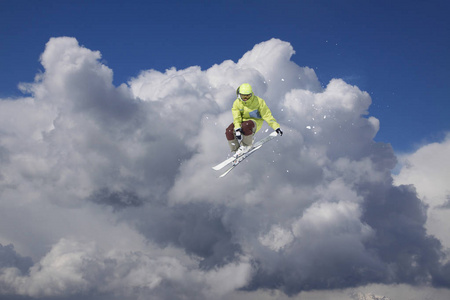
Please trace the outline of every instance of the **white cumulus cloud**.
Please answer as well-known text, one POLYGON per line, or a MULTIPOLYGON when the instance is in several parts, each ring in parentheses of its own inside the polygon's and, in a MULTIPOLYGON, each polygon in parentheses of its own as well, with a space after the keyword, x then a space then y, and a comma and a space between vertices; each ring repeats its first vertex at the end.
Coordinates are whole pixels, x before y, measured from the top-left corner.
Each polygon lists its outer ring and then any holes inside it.
POLYGON ((446 248, 450 250, 450 232, 448 229, 448 221, 450 218, 450 164, 448 157, 450 150, 450 136, 448 133, 443 141, 429 144, 423 146, 413 153, 401 155, 399 158, 401 168, 398 174, 394 176, 395 184, 413 184, 415 187, 420 198, 429 205, 427 225, 429 232, 439 238, 446 248))
MULTIPOLYGON (((237 62, 229 61, 219 62, 205 71, 196 66, 180 70, 173 68, 165 71, 147 70, 119 86, 112 85, 113 71, 101 62, 101 53, 82 47, 74 37, 50 38, 40 59, 44 69, 32 83, 20 84, 27 97, 20 99, 0 99, 0 299, 19 296, 23 298, 88 299, 226 299, 258 296, 268 290, 290 297, 314 291, 324 296, 329 290, 389 284, 450 288, 450 265, 445 263, 445 251, 439 239, 427 233, 427 196, 440 198, 433 206, 444 211, 448 204, 447 191, 432 196, 427 184, 421 186, 417 179, 425 166, 419 154, 408 157, 410 164, 394 180, 391 174, 397 160, 390 145, 373 141, 380 127, 378 119, 370 114, 371 99, 368 93, 339 79, 333 79, 323 88, 314 71, 290 61, 295 52, 289 43, 274 38, 256 45, 237 62), (267 144, 225 178, 210 168, 225 158, 229 152, 224 130, 232 122, 230 110, 238 85, 249 81, 257 95, 265 100, 286 133, 267 144)), ((429 151, 437 156, 446 151, 446 141, 429 151)), ((270 133, 266 125, 257 135, 257 140, 270 133)), ((434 182, 443 191, 444 182, 434 182)))

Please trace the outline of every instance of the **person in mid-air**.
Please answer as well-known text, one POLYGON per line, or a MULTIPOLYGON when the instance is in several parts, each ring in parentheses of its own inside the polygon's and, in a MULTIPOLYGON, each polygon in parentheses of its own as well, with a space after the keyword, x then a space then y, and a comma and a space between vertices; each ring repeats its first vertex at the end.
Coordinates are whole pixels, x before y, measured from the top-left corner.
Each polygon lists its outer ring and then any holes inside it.
POLYGON ((246 83, 240 85, 237 91, 237 98, 234 102, 232 108, 233 122, 226 128, 226 135, 231 151, 237 156, 241 155, 250 150, 253 144, 255 133, 261 129, 264 121, 281 136, 283 132, 266 104, 264 100, 254 95, 251 85, 246 83))

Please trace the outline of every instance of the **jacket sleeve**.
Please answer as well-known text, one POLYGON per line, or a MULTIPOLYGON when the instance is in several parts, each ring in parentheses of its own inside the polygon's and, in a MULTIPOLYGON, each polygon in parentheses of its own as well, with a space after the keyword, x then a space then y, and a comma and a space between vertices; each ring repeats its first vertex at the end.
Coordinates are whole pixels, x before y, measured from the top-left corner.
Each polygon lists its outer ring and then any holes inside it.
POLYGON ((239 100, 237 100, 233 103, 232 110, 233 121, 235 129, 240 128, 242 123, 243 119, 239 105, 239 100))
POLYGON ((273 117, 271 112, 269 108, 263 99, 260 98, 260 107, 259 109, 262 119, 267 122, 270 127, 275 130, 280 127, 275 118, 273 117))

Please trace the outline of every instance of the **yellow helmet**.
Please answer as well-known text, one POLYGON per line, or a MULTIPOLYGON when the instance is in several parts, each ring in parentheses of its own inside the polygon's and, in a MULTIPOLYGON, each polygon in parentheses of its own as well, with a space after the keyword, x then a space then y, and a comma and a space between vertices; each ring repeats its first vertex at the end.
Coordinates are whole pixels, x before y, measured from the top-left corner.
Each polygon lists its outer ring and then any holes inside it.
POLYGON ((252 90, 252 88, 250 84, 246 83, 242 84, 241 84, 238 89, 238 94, 248 95, 253 93, 252 90))

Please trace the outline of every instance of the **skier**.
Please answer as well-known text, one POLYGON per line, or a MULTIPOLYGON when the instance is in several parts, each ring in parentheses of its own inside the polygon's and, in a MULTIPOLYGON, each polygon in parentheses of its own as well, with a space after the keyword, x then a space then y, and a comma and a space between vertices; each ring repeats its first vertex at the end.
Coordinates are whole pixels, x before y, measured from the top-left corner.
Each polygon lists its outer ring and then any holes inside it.
POLYGON ((277 132, 278 135, 282 136, 283 132, 266 104, 264 100, 254 95, 251 85, 246 83, 240 85, 236 92, 238 97, 234 102, 232 108, 233 122, 226 128, 226 136, 231 150, 234 154, 237 157, 249 151, 252 147, 255 133, 261 129, 264 121, 277 132))

